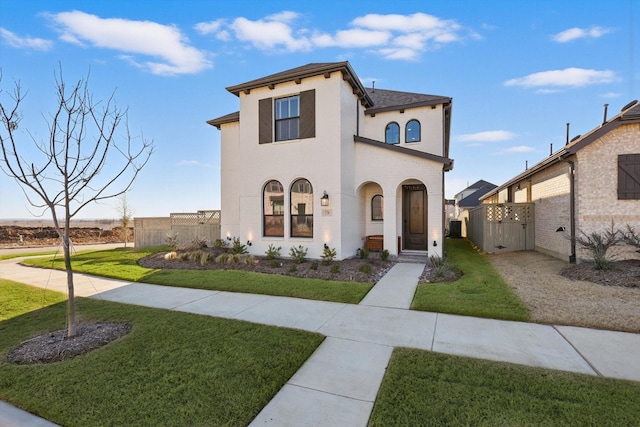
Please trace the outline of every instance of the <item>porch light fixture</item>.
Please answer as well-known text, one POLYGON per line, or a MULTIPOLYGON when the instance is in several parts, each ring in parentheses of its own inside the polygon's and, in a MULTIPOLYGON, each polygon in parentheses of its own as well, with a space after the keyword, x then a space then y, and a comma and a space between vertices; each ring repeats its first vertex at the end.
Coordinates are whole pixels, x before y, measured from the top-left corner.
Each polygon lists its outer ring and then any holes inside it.
POLYGON ((436 247, 437 246, 437 242, 435 239, 433 242, 433 246, 436 247))
POLYGON ((252 242, 249 240, 247 240, 247 246, 252 246, 252 242))
POLYGON ((321 206, 325 207, 329 206, 329 197, 326 191, 324 191, 323 195, 321 198, 321 206))

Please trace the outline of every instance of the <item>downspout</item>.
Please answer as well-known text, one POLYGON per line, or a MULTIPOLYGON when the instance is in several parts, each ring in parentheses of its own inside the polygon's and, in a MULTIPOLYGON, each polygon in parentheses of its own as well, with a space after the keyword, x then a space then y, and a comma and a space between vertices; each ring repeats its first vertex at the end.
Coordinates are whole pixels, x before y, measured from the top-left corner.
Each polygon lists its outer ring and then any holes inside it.
POLYGON ((575 165, 573 161, 564 159, 562 160, 569 164, 570 170, 570 230, 571 252, 569 259, 570 264, 576 264, 576 232, 575 209, 575 165))
POLYGON ((360 120, 359 119, 359 112, 360 100, 358 97, 356 100, 356 135, 359 136, 360 136, 359 131, 360 120))

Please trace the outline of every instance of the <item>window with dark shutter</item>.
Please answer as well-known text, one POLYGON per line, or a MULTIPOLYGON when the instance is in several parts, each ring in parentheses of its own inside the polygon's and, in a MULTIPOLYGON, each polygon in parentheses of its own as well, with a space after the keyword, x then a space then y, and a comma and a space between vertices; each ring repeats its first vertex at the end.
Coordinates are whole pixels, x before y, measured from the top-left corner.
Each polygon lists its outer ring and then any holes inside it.
POLYGON ((272 108, 272 98, 268 98, 259 100, 259 144, 270 143, 272 142, 272 123, 273 119, 272 108))
POLYGON ((640 154, 618 155, 618 200, 640 200, 640 154))
POLYGON ((315 90, 309 90, 300 93, 300 138, 311 138, 315 137, 315 90))

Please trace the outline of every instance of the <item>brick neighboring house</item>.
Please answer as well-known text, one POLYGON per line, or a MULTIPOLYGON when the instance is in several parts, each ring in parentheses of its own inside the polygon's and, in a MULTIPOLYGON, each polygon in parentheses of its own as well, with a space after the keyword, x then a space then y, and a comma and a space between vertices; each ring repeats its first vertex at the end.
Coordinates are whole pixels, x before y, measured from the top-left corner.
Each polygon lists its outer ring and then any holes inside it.
MULTIPOLYGON (((615 228, 624 229, 628 223, 640 233, 640 103, 634 101, 623 108, 621 112, 584 135, 576 137, 565 146, 534 166, 481 197, 484 203, 531 202, 535 204, 535 250, 572 262, 590 257, 587 251, 573 245, 571 237, 583 233, 601 232, 610 229, 613 221, 615 228)), ((631 259, 640 258, 639 254, 630 246, 614 248, 617 259, 631 259)))
POLYGON ((364 87, 348 62, 309 64, 226 88, 239 99, 240 111, 207 121, 221 131, 221 233, 223 237, 238 237, 243 242, 251 241, 250 253, 263 255, 270 244, 281 247, 285 257, 292 247, 305 246, 310 258, 321 258, 325 245, 336 250, 337 260, 352 257, 374 239, 393 256, 404 251, 417 251, 442 256, 444 229, 444 172, 452 169, 454 161, 448 158, 452 99, 448 97, 364 87))
POLYGON ((482 204, 480 197, 497 187, 497 185, 491 183, 483 180, 479 180, 461 191, 454 196, 455 204, 455 210, 454 215, 455 219, 461 221, 461 234, 463 237, 467 237, 467 227, 469 219, 469 210, 482 204))

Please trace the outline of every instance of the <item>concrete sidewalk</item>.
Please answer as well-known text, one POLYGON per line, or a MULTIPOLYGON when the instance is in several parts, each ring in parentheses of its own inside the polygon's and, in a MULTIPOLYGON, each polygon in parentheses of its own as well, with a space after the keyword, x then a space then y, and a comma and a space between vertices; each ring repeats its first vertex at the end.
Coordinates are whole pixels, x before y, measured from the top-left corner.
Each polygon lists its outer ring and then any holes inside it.
MULTIPOLYGON (((423 265, 396 264, 369 293, 359 305, 306 300, 282 297, 180 288, 118 281, 75 274, 76 295, 117 302, 168 309, 306 330, 320 333, 328 337, 301 368, 258 415, 251 425, 299 426, 366 425, 393 348, 399 346, 586 374, 640 381, 640 335, 627 333, 476 318, 408 310, 423 265)), ((0 262, 0 277, 64 292, 66 285, 66 273, 18 266, 15 260, 0 262)), ((0 426, 4 422, 0 414, 0 426)))

